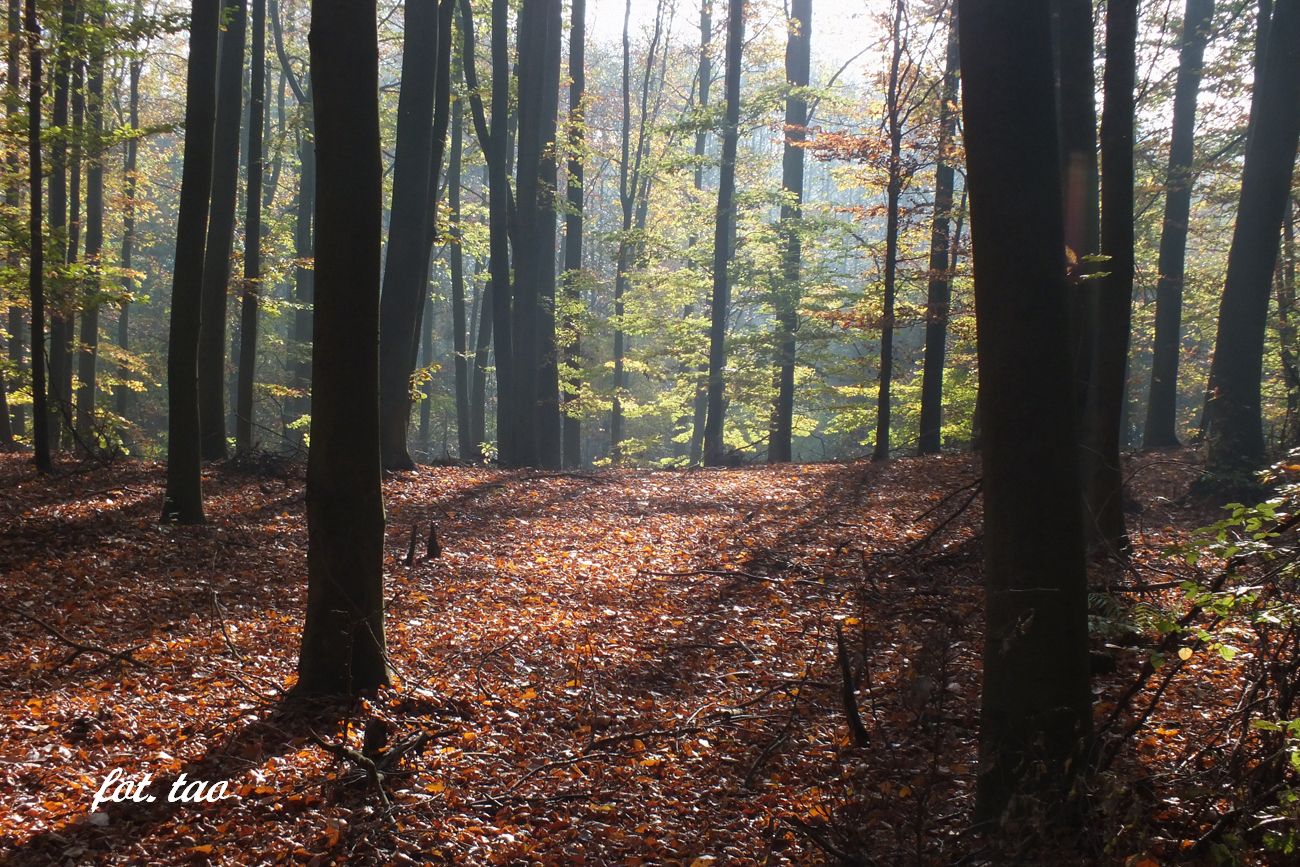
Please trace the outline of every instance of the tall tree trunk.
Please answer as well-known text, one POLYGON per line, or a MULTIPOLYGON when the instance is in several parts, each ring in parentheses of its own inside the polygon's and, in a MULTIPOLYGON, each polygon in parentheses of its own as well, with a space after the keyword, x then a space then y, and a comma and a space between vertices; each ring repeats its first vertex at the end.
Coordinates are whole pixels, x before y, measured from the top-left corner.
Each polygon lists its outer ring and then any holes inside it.
POLYGON ((482 460, 482 445, 486 440, 486 386, 489 350, 492 345, 492 331, 493 327, 491 285, 490 279, 483 287, 479 301, 479 322, 477 330, 470 400, 471 404, 471 436, 473 444, 472 459, 482 460))
POLYGON ((66 385, 71 379, 70 343, 72 338, 71 311, 72 303, 65 268, 69 248, 68 203, 68 169, 70 81, 73 63, 72 58, 71 32, 75 26, 78 12, 78 0, 63 0, 56 51, 54 87, 51 123, 58 131, 51 143, 51 164, 49 184, 49 232, 51 243, 51 258, 55 267, 49 300, 51 317, 48 352, 47 409, 52 450, 59 447, 71 396, 66 385))
POLYGON ((218 34, 221 0, 192 0, 186 96, 184 154, 176 236, 168 351, 168 449, 167 484, 161 519, 191 524, 204 522, 201 488, 201 442, 198 397, 198 354, 201 317, 201 285, 204 267, 204 249, 209 199, 212 188, 214 135, 216 108, 218 34))
POLYGON ((959 93, 959 42, 955 5, 950 20, 943 84, 940 94, 938 152, 936 170, 934 215, 931 232, 924 355, 919 425, 918 454, 938 454, 942 447, 943 405, 943 380, 945 371, 947 335, 950 314, 952 269, 949 263, 953 258, 950 241, 955 175, 952 150, 958 114, 957 102, 959 93))
POLYGON ((776 313, 779 367, 777 393, 769 442, 769 461, 773 463, 792 461, 794 382, 802 259, 801 227, 804 178, 804 148, 799 146, 806 138, 808 104, 804 91, 809 83, 812 0, 794 0, 791 6, 785 61, 787 87, 795 88, 786 97, 782 175, 781 233, 782 237, 782 277, 776 313))
POLYGON ((559 78, 561 7, 559 0, 525 0, 520 12, 518 62, 519 115, 515 221, 516 249, 514 300, 512 311, 517 418, 521 421, 512 464, 559 468, 558 383, 553 383, 555 342, 553 310, 545 309, 554 296, 555 272, 554 152, 559 78))
POLYGON ((1093 0, 1055 0, 1055 26, 1053 34, 1057 61, 1061 167, 1064 183, 1065 243, 1071 258, 1066 264, 1076 283, 1070 294, 1076 407, 1077 419, 1082 421, 1091 365, 1094 281, 1081 279, 1096 268, 1094 260, 1100 249, 1100 224, 1097 120, 1095 95, 1093 0))
POLYGON ((253 0, 252 11, 250 92, 248 118, 248 136, 246 161, 247 191, 245 199, 244 277, 242 290, 240 335, 238 359, 236 414, 236 451, 242 454, 248 452, 253 446, 254 398, 259 302, 261 287, 261 258, 264 157, 263 137, 265 117, 265 40, 266 0, 253 0))
POLYGON ((228 296, 237 205, 243 82, 243 67, 247 0, 225 0, 223 13, 226 29, 220 39, 218 84, 210 215, 208 225, 202 279, 202 315, 199 350, 199 393, 202 455, 205 460, 218 460, 227 456, 225 405, 226 329, 228 296))
POLYGON ((448 203, 449 235, 447 247, 451 284, 451 291, 455 392, 458 444, 458 458, 467 461, 475 458, 476 445, 472 438, 470 420, 469 365, 466 331, 466 313, 464 263, 461 224, 462 159, 464 135, 463 104, 458 100, 451 110, 451 145, 448 169, 448 203))
POLYGON ((1187 239, 1194 174, 1192 168, 1197 99, 1199 95, 1204 53, 1213 16, 1214 0, 1187 0, 1182 31, 1179 63, 1175 86, 1171 139, 1166 178, 1166 200, 1159 249, 1155 323, 1148 408, 1142 446, 1147 449, 1177 446, 1177 379, 1180 349, 1181 312, 1187 239))
MULTIPOLYGON (((132 57, 129 68, 128 120, 132 135, 127 139, 124 166, 123 234, 121 253, 122 268, 128 272, 132 269, 136 229, 135 200, 137 185, 137 173, 139 114, 139 86, 143 60, 138 57, 132 57)), ((121 278, 123 297, 119 313, 117 342, 124 355, 130 349, 130 297, 135 283, 129 273, 121 278)), ((123 384, 115 387, 115 412, 125 418, 130 408, 130 389, 123 384)), ((124 358, 116 369, 119 383, 125 383, 131 373, 124 358)), ((143 16, 143 0, 135 0, 133 23, 138 23, 143 16)))
POLYGON ((1264 443, 1260 402, 1263 350, 1270 288, 1300 135, 1300 0, 1277 0, 1270 25, 1262 73, 1255 83, 1237 219, 1230 252, 1206 403, 1207 477, 1233 485, 1249 481, 1250 474, 1264 463, 1264 443))
POLYGON ((714 245, 707 403, 704 442, 704 463, 713 467, 722 464, 725 458, 724 423, 724 372, 726 357, 727 320, 729 311, 730 285, 728 269, 731 261, 736 216, 734 204, 736 159, 738 135, 741 59, 744 37, 744 0, 728 0, 728 17, 725 83, 725 108, 714 245))
POLYGON ((411 364, 415 355, 420 313, 427 287, 427 205, 433 144, 433 123, 436 80, 439 28, 437 0, 407 0, 405 5, 406 23, 403 40, 402 86, 399 97, 396 146, 393 173, 393 192, 387 251, 385 259, 380 328, 380 411, 383 466, 387 469, 408 469, 415 466, 405 443, 411 408, 411 364))
POLYGON ((900 218, 899 211, 903 180, 903 169, 901 153, 902 135, 902 117, 900 68, 905 45, 903 14, 905 0, 896 0, 893 27, 893 44, 886 102, 886 128, 889 140, 886 228, 883 285, 884 294, 881 330, 876 432, 873 459, 879 461, 888 460, 891 446, 890 432, 891 424, 894 327, 900 218))
MULTIPOLYGON (((9 336, 8 351, 12 379, 0 378, 0 445, 12 446, 15 434, 22 435, 25 431, 25 415, 21 406, 8 406, 8 390, 20 388, 23 372, 22 332, 23 322, 21 308, 14 304, 9 306, 7 323, 9 336)), ((7 78, 5 85, 5 112, 10 128, 14 128, 15 118, 21 110, 20 81, 20 58, 23 23, 21 0, 8 0, 7 78)), ((5 203, 17 214, 20 203, 19 180, 19 155, 17 142, 12 142, 5 156, 10 177, 5 190, 5 203)), ((20 266, 20 254, 13 248, 9 255, 9 265, 16 273, 20 266)))
POLYGON ((383 611, 383 553, 384 527, 379 412, 379 285, 382 224, 382 170, 379 131, 377 10, 374 0, 313 0, 310 35, 313 106, 318 147, 315 306, 312 363, 311 440, 307 479, 309 580, 307 610, 300 655, 297 690, 304 694, 355 694, 388 684, 383 611))
POLYGON ((976 821, 995 824, 1016 794, 1043 794, 1051 809, 1059 809, 1079 765, 1092 714, 1088 678, 1085 559, 1069 356, 1061 175, 1054 148, 1057 134, 1048 8, 1036 0, 959 0, 959 19, 964 85, 964 125, 971 204, 983 432, 982 457, 984 475, 986 622, 976 821))
MULTIPOLYGON (((418 436, 421 452, 426 461, 431 458, 431 405, 435 390, 435 380, 430 375, 425 381, 422 388, 423 398, 420 403, 418 436)), ((432 291, 427 291, 422 320, 423 333, 421 342, 422 350, 421 365, 427 369, 433 362, 435 334, 432 291)))
POLYGON ((100 276, 102 269, 104 198, 103 154, 104 148, 103 95, 105 52, 102 40, 106 14, 103 4, 97 4, 90 17, 94 33, 88 73, 88 118, 90 126, 87 177, 86 212, 86 262, 89 268, 89 287, 82 307, 80 327, 79 385, 76 406, 76 424, 80 441, 84 447, 93 447, 97 383, 96 373, 101 295, 100 276))
POLYGON ((1295 238, 1294 203, 1289 202, 1283 227, 1282 257, 1275 274, 1279 323, 1279 336, 1280 358, 1287 399, 1286 416, 1282 446, 1290 451, 1300 442, 1300 331, 1297 327, 1296 316, 1300 315, 1296 303, 1296 242, 1295 238))
POLYGON ((1120 453, 1134 273, 1134 128, 1138 0, 1109 0, 1106 17, 1106 57, 1101 135, 1101 240, 1107 276, 1096 281, 1093 360, 1083 431, 1084 450, 1082 456, 1086 504, 1085 527, 1089 548, 1095 553, 1124 554, 1129 550, 1123 510, 1123 483, 1120 453))
POLYGON ((44 244, 42 212, 43 197, 42 184, 43 175, 41 146, 42 68, 41 33, 37 15, 36 0, 24 0, 24 19, 29 55, 28 134, 29 232, 30 236, 29 277, 32 394, 33 398, 32 429, 34 460, 38 473, 47 474, 52 471, 50 419, 46 403, 47 397, 45 339, 44 244))
POLYGON ((564 329, 568 340, 564 349, 566 371, 561 398, 564 404, 562 423, 562 465, 567 468, 581 467, 581 422, 573 403, 577 398, 580 387, 579 372, 582 359, 580 321, 581 291, 583 260, 585 112, 585 0, 571 0, 569 73, 570 81, 568 115, 567 209, 565 221, 564 272, 564 306, 568 316, 564 329))
MULTIPOLYGON (((697 74, 698 97, 696 108, 699 115, 699 125, 696 132, 693 152, 694 168, 693 185, 697 198, 702 198, 704 171, 704 161, 707 149, 707 129, 703 123, 704 114, 708 106, 712 72, 710 49, 712 30, 711 10, 713 0, 700 0, 700 38, 697 74)), ((694 467, 702 462, 707 403, 708 361, 699 370, 692 405, 692 422, 688 462, 694 467)), ((685 315, 690 316, 692 311, 689 304, 685 315)), ((697 240, 692 235, 691 247, 697 240)))

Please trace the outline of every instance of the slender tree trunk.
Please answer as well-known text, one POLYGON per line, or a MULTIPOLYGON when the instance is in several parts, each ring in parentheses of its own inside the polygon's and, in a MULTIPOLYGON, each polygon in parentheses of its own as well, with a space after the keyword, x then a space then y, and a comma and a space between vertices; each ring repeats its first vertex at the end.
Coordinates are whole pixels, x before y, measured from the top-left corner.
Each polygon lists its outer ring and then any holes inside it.
POLYGON ((575 405, 580 387, 579 371, 582 361, 580 311, 583 260, 585 111, 585 0, 571 0, 571 15, 569 70, 570 81, 568 114, 567 211, 565 220, 564 273, 564 305, 568 317, 564 328, 566 335, 564 388, 561 396, 564 406, 562 422, 562 463, 565 468, 581 467, 581 422, 575 405))
POLYGON ((489 350, 492 345, 492 330, 493 326, 491 288, 490 280, 483 288, 479 301, 479 323, 476 335, 476 343, 471 390, 471 435, 473 443, 472 455, 475 460, 482 460, 482 445, 486 440, 486 386, 489 350))
MULTIPOLYGON (((103 116, 104 52, 102 36, 97 35, 91 50, 88 74, 88 118, 90 127, 87 176, 86 215, 86 260, 90 274, 88 290, 82 307, 80 329, 79 384, 76 407, 76 425, 82 446, 93 446, 95 420, 97 351, 99 334, 100 276, 102 265, 104 202, 103 148, 104 128, 103 116)), ((102 33, 106 18, 104 5, 97 5, 91 15, 91 21, 96 34, 102 33)))
POLYGON ((1270 289, 1300 136, 1300 0, 1277 0, 1270 25, 1262 72, 1255 85, 1238 212, 1228 264, 1206 406, 1207 478, 1233 485, 1248 481, 1265 460, 1260 401, 1263 349, 1270 289))
POLYGON ((379 285, 382 224, 382 171, 379 130, 377 9, 374 0, 313 0, 310 35, 313 105, 318 146, 315 307, 312 362, 311 442, 307 482, 308 524, 308 602, 299 663, 299 693, 355 695, 388 684, 383 611, 383 555, 384 525, 379 414, 379 285))
POLYGON ((186 98, 184 154, 176 237, 168 352, 168 449, 167 484, 161 519, 191 524, 204 522, 201 488, 201 444, 198 397, 198 361, 204 246, 213 171, 213 150, 216 108, 218 30, 221 0, 192 0, 186 98))
POLYGON ((28 134, 29 232, 30 236, 29 277, 32 394, 33 398, 32 425, 34 460, 38 472, 45 474, 52 472, 50 418, 46 404, 45 305, 44 280, 44 245, 41 132, 42 60, 41 35, 37 14, 36 0, 24 0, 24 19, 29 55, 28 134))
MULTIPOLYGON (((124 167, 123 235, 121 252, 122 268, 128 272, 132 269, 136 229, 135 202, 137 182, 138 141, 135 134, 139 131, 139 88, 142 65, 141 58, 133 57, 129 67, 128 119, 132 135, 127 139, 124 167)), ((130 299, 134 284, 133 278, 128 274, 121 279, 123 297, 119 313, 117 343, 124 354, 130 347, 130 299)), ((125 418, 130 408, 130 390, 123 383, 115 387, 115 412, 125 418)), ((118 382, 125 383, 131 373, 124 359, 117 367, 118 382)), ((133 22, 138 22, 143 17, 143 0, 135 0, 133 22)))
MULTIPOLYGON (((14 303, 8 309, 8 356, 11 366, 12 381, 0 378, 0 445, 11 446, 15 435, 25 434, 25 415, 22 406, 8 406, 8 390, 19 388, 23 377, 23 322, 21 308, 14 303)), ((11 129, 15 128, 15 118, 21 110, 20 81, 20 57, 23 26, 21 0, 9 0, 8 11, 7 78, 5 85, 5 99, 6 117, 11 129)), ((6 159, 10 179, 5 190, 5 203, 16 215, 20 205, 18 144, 14 142, 7 150, 6 159)), ((8 258, 10 268, 17 272, 21 264, 18 250, 12 249, 8 258)))
POLYGON ((426 249, 429 235, 427 203, 433 143, 433 122, 437 64, 430 61, 437 56, 439 31, 437 0, 408 0, 405 6, 406 23, 403 41, 402 85, 399 100, 392 203, 381 304, 380 347, 381 391, 380 404, 383 464, 386 469, 408 469, 415 466, 405 444, 411 409, 411 364, 415 356, 420 312, 427 287, 426 249))
MULTIPOLYGON (((423 398, 420 403, 418 436, 422 455, 427 462, 431 456, 431 405, 435 390, 434 378, 430 376, 424 383, 422 389, 423 398)), ((435 334, 432 290, 426 293, 425 308, 422 317, 423 336, 421 341, 422 351, 421 363, 426 369, 433 363, 435 334)))
POLYGON ((458 101, 452 109, 451 124, 451 145, 448 170, 448 203, 449 235, 447 249, 451 284, 452 319, 458 454, 461 460, 473 460, 476 449, 472 436, 470 421, 469 367, 466 331, 466 314, 464 266, 461 225, 461 196, 464 129, 462 104, 458 101))
POLYGON ((1283 227, 1282 258, 1276 270, 1277 301, 1279 318, 1279 336, 1280 358, 1287 399, 1286 418, 1282 446, 1288 450, 1293 449, 1300 440, 1300 331, 1297 327, 1296 282, 1296 246, 1293 202, 1289 202, 1283 227))
POLYGON ((211 208, 208 225, 202 279, 202 318, 199 349, 199 393, 202 455, 205 460, 218 460, 227 456, 225 392, 227 306, 238 195, 243 69, 247 0, 224 0, 223 15, 226 28, 220 39, 218 84, 212 177, 211 208))
POLYGON ((1085 527, 1090 550, 1097 553, 1124 554, 1129 549, 1123 510, 1123 483, 1120 450, 1121 427, 1125 394, 1134 271, 1134 128, 1138 0, 1109 0, 1106 19, 1106 57, 1101 135, 1101 235, 1106 274, 1095 290, 1093 361, 1084 425, 1083 470, 1087 509, 1085 527))
POLYGON ((971 194, 982 411, 985 532, 986 629, 976 821, 995 824, 1016 794, 1043 794, 1050 810, 1059 810, 1081 758, 1092 715, 1088 673, 1085 565, 1068 348, 1061 175, 1053 147, 1057 135, 1048 8, 1035 0, 959 0, 964 88, 964 127, 971 194))
POLYGON ((724 421, 724 372, 726 357, 726 330, 730 296, 729 265, 731 261, 736 216, 734 207, 735 169, 738 135, 741 59, 744 37, 744 0, 728 0, 728 17, 725 82, 725 109, 714 247, 707 405, 704 440, 704 463, 716 467, 725 460, 724 421))
MULTIPOLYGON (((489 137, 490 145, 484 149, 489 171, 489 211, 491 294, 493 317, 493 349, 497 387, 497 422, 498 460, 505 465, 517 464, 516 434, 518 410, 515 386, 511 315, 512 292, 511 283, 507 164, 509 159, 510 72, 508 42, 508 0, 491 0, 491 53, 493 78, 491 93, 492 126, 489 137)), ((472 45, 468 0, 464 0, 466 45, 472 45)), ((468 55, 464 61, 467 75, 472 67, 472 59, 468 55)))
POLYGON ((265 117, 265 40, 266 0, 253 0, 252 10, 250 94, 248 111, 247 176, 244 252, 244 277, 242 290, 240 335, 238 359, 236 414, 236 452, 244 454, 253 447, 254 399, 259 303, 261 287, 261 258, 264 157, 263 137, 265 117))
POLYGON ((925 339, 918 446, 918 454, 938 454, 942 447, 943 405, 943 380, 945 371, 947 334, 950 314, 952 275, 950 241, 955 175, 952 151, 958 113, 957 103, 959 92, 959 45, 954 5, 950 21, 943 84, 940 94, 938 151, 936 171, 934 215, 931 232, 925 339))
MULTIPOLYGON (((703 123, 704 113, 708 107, 712 72, 710 49, 712 29, 711 10, 713 0, 701 0, 699 57, 697 73, 698 99, 696 107, 700 117, 700 125, 696 131, 693 155, 695 163, 693 185, 697 198, 702 198, 704 173, 704 161, 707 149, 707 130, 703 123)), ((707 403, 708 362, 699 369, 692 406, 692 423, 689 453, 689 463, 694 466, 702 462, 707 403)), ((696 239, 692 236, 690 246, 694 246, 696 239)), ((687 316, 692 312, 688 305, 687 316)))
POLYGON ((1166 178, 1166 199, 1159 251, 1154 340, 1148 408, 1142 446, 1149 449, 1177 446, 1177 376, 1181 346, 1180 335, 1185 258, 1194 173, 1192 169, 1197 99, 1199 94, 1204 52, 1213 16, 1214 0, 1187 0, 1184 18, 1174 98, 1171 140, 1166 178))
POLYGON ((51 243, 51 258, 55 267, 49 300, 51 317, 48 353, 47 408, 52 449, 59 448, 65 426, 65 410, 69 407, 71 396, 66 385, 71 379, 70 343, 72 338, 71 311, 72 303, 64 266, 67 262, 69 234, 68 217, 68 135, 72 49, 69 36, 76 23, 78 8, 77 0, 64 0, 61 6, 60 31, 56 46, 55 75, 51 123, 58 131, 51 143, 51 165, 49 183, 49 232, 51 243))
POLYGON ((804 149, 798 145, 806 140, 808 106, 806 96, 799 88, 807 89, 809 81, 812 0, 796 0, 792 3, 785 59, 787 87, 796 88, 787 95, 785 107, 785 140, 783 154, 781 219, 782 249, 782 279, 776 312, 779 367, 777 393, 769 442, 769 461, 775 463, 792 461, 793 416, 795 385, 794 379, 797 345, 798 307, 801 290, 802 247, 800 221, 802 214, 804 175, 804 149))
POLYGON ((904 0, 896 0, 893 28, 893 46, 886 104, 886 123, 890 146, 888 169, 886 228, 883 285, 884 292, 881 331, 876 433, 872 460, 882 461, 889 459, 892 398, 893 353, 899 233, 899 210, 903 179, 903 168, 901 156, 902 132, 902 119, 900 67, 905 45, 903 22, 904 0))

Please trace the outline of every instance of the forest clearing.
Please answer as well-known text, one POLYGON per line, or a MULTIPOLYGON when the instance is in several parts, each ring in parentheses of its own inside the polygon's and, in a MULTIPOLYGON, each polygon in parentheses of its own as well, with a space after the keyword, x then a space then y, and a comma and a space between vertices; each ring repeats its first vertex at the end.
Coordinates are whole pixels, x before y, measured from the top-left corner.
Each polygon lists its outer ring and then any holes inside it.
MULTIPOLYGON (((857 462, 721 470, 560 473, 431 467, 387 481, 386 612, 396 685, 322 720, 288 702, 303 606, 303 491, 300 469, 260 476, 221 466, 206 473, 212 520, 199 528, 158 525, 159 467, 127 462, 45 482, 19 457, 0 457, 0 572, 5 573, 0 695, 7 724, 0 746, 4 820, 0 859, 19 864, 106 861, 445 863, 837 863, 833 852, 862 852, 862 863, 946 863, 981 851, 964 827, 975 780, 981 614, 978 464, 960 455, 877 464, 857 462), (215 804, 110 804, 88 813, 96 788, 112 767, 137 778, 228 780, 232 797, 215 804), (387 723, 390 746, 429 736, 384 777, 387 810, 357 762, 330 749, 360 752, 377 719, 387 723), (867 742, 856 746, 845 722, 836 627, 844 634, 867 742), (437 526, 438 556, 428 556, 428 527, 437 526)), ((1213 827, 1215 816, 1179 764, 1205 739, 1222 739, 1249 652, 1229 664, 1200 650, 1120 753, 1139 791, 1093 793, 1112 810, 1161 809, 1105 845, 1113 860, 1173 859, 1213 827)), ((1130 468, 1142 507, 1132 570, 1116 583, 1128 588, 1202 574, 1166 550, 1214 515, 1180 499, 1196 468, 1188 452, 1143 458, 1130 468)), ((1102 723, 1151 650, 1146 642, 1107 650, 1118 665, 1094 684, 1102 723)), ((1147 688, 1105 737, 1138 720, 1154 689, 1147 688)), ((1160 588, 1135 598, 1179 604, 1160 588)), ((1112 814, 1099 827, 1119 831, 1112 814)))

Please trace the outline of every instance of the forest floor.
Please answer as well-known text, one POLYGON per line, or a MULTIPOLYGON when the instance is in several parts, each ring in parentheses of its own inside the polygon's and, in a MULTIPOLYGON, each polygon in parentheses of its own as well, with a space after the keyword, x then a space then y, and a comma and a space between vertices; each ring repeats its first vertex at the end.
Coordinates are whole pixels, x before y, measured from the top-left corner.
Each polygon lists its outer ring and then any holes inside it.
MULTIPOLYGON (((372 700, 325 715, 290 701, 306 592, 304 495, 300 469, 257 475, 218 466, 204 471, 208 524, 190 528, 158 524, 164 473, 159 465, 125 460, 98 469, 68 465, 52 479, 37 478, 24 455, 0 456, 0 805, 0 861, 19 864, 213 862, 217 863, 712 864, 832 863, 855 853, 881 863, 944 863, 979 851, 967 829, 974 785, 981 642, 978 463, 968 456, 713 470, 556 473, 429 467, 387 479, 387 644, 399 682, 372 700), (384 797, 339 744, 359 750, 373 718, 389 722, 392 745, 430 734, 384 781, 384 797), (110 803, 91 813, 92 800, 113 768, 135 781, 148 772, 156 803, 110 803), (836 626, 845 636, 868 743, 855 745, 845 722, 836 626), (182 772, 188 781, 227 782, 227 798, 216 803, 171 803, 166 794, 182 772), (429 557, 424 539, 435 523, 442 554, 429 557), (420 535, 413 563, 406 562, 413 525, 420 535)), ((1215 510, 1178 501, 1197 471, 1187 453, 1167 453, 1131 467, 1143 512, 1132 519, 1138 560, 1163 561, 1166 547, 1215 517, 1215 510)), ((1099 686, 1099 718, 1142 660, 1133 650, 1099 686)), ((1118 862, 1145 854, 1135 843, 1112 853, 1118 862)))

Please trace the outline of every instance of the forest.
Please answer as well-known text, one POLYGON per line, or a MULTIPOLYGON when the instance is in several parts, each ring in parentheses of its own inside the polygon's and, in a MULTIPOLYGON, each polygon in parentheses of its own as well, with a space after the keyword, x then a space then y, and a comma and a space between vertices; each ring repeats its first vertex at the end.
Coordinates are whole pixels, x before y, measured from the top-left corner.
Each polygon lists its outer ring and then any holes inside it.
POLYGON ((1300 345, 1296 226, 1300 211, 1300 0, 5 0, 0 98, 0 864, 929 865, 1280 865, 1300 863, 1300 345))

